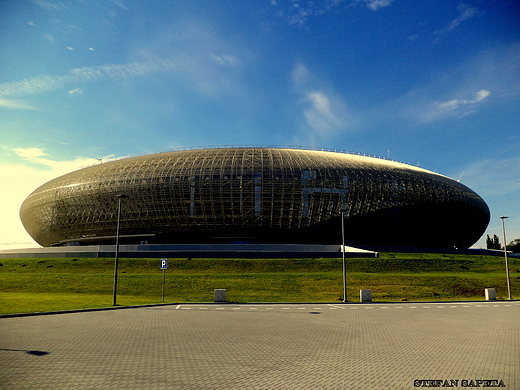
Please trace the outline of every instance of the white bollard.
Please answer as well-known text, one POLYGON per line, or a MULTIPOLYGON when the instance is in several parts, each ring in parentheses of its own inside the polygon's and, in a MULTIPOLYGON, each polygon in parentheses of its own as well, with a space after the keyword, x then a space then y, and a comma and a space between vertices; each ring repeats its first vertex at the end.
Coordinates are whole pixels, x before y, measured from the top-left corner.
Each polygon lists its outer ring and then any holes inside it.
POLYGON ((372 302, 372 291, 368 289, 361 289, 360 292, 360 302, 372 302))
POLYGON ((494 288, 486 288, 485 291, 485 299, 489 301, 489 300, 493 301, 496 300, 496 292, 494 288))

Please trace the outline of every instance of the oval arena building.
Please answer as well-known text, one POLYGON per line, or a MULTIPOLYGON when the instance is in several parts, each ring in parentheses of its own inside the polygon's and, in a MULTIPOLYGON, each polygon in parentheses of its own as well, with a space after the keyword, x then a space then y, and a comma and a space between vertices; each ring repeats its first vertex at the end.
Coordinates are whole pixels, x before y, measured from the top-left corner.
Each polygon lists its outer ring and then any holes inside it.
POLYGON ((468 248, 480 238, 489 223, 490 214, 486 202, 472 190, 450 178, 421 168, 389 160, 352 153, 287 147, 213 147, 172 151, 121 159, 84 168, 49 181, 27 197, 20 210, 21 220, 29 234, 42 246, 114 244, 118 219, 118 210, 121 194, 120 242, 124 244, 162 244, 189 243, 208 244, 231 243, 307 244, 341 244, 342 216, 346 244, 356 246, 396 246, 446 248, 468 248))

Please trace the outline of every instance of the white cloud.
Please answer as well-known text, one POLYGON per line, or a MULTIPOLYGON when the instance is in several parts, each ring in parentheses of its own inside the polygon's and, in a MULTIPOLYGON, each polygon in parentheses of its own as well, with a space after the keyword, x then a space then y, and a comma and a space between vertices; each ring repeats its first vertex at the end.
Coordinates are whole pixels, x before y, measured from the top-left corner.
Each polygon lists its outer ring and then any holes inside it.
POLYGON ((15 109, 34 110, 38 110, 35 107, 22 103, 12 100, 6 99, 0 99, 0 107, 2 107, 10 109, 15 109))
POLYGON ((391 5, 394 0, 355 0, 349 4, 352 6, 356 6, 361 4, 374 11, 376 11, 380 9, 388 6, 391 5))
POLYGON ((481 90, 479 91, 478 91, 474 99, 468 100, 464 99, 456 100, 458 99, 448 101, 446 102, 440 102, 434 103, 441 109, 446 109, 444 108, 451 110, 455 109, 462 105, 473 104, 477 103, 481 101, 487 97, 492 92, 485 90, 481 90))
POLYGON ((291 76, 293 83, 293 85, 297 88, 303 87, 311 81, 311 74, 307 68, 302 64, 298 63, 293 70, 291 76))
POLYGON ((175 53, 175 62, 168 70, 167 78, 175 80, 175 88, 188 90, 215 100, 222 105, 224 95, 235 97, 246 92, 245 86, 242 81, 246 64, 257 56, 241 40, 223 33, 215 25, 199 19, 186 18, 186 20, 172 22, 172 24, 161 29, 149 40, 133 48, 134 55, 149 60, 153 63, 164 61, 165 53, 175 53))
POLYGON ((42 150, 44 149, 36 148, 17 148, 13 149, 16 154, 21 157, 29 160, 36 159, 39 157, 46 155, 46 153, 42 150))
POLYGON ((48 1, 42 0, 32 0, 33 3, 45 9, 50 10, 61 10, 66 8, 66 6, 63 2, 59 1, 47 0, 48 1))
POLYGON ((338 129, 342 127, 342 122, 332 111, 330 99, 322 92, 308 92, 306 99, 310 104, 310 107, 304 110, 304 115, 310 128, 311 128, 319 133, 329 133, 334 130, 338 129))
POLYGON ((79 94, 83 94, 84 91, 82 89, 78 88, 71 90, 68 91, 68 93, 72 95, 79 94))
POLYGON ((144 60, 120 64, 113 63, 100 66, 79 67, 58 75, 46 74, 31 78, 0 84, 0 98, 11 99, 16 97, 42 94, 57 90, 65 90, 72 94, 81 93, 81 83, 125 80, 131 78, 153 76, 177 79, 176 87, 189 89, 212 98, 220 98, 224 94, 243 94, 241 79, 244 61, 252 56, 248 49, 235 42, 230 43, 220 37, 217 30, 199 22, 187 21, 162 32, 142 46, 134 47, 133 56, 144 60), (165 53, 176 53, 176 57, 164 58, 165 53))
POLYGON ((210 54, 211 59, 216 63, 221 66, 226 67, 230 66, 232 67, 236 67, 242 65, 241 61, 236 57, 231 55, 222 55, 218 56, 213 54, 210 54))
POLYGON ((383 8, 388 6, 394 1, 392 0, 365 0, 366 4, 367 2, 367 7, 375 11, 379 9, 379 8, 383 8))
POLYGON ((471 7, 465 4, 458 5, 459 16, 451 21, 447 26, 442 29, 436 31, 433 33, 438 35, 447 33, 452 31, 460 25, 464 21, 474 17, 480 13, 479 8, 471 7))
POLYGON ((75 83, 82 83, 102 80, 105 79, 113 80, 124 79, 130 77, 142 76, 162 71, 167 71, 179 68, 177 61, 171 60, 156 60, 155 61, 128 63, 130 64, 111 64, 94 67, 85 67, 73 69, 69 72, 63 75, 44 75, 34 78, 0 84, 0 97, 24 96, 48 92, 61 88, 68 84, 75 83))
POLYGON ((520 71, 520 44, 516 42, 508 45, 500 45, 476 54, 459 64, 443 69, 429 82, 422 84, 417 84, 417 88, 412 89, 400 97, 380 108, 379 116, 383 116, 388 120, 408 118, 413 123, 427 123, 438 120, 453 119, 469 116, 482 110, 503 105, 515 104, 520 95, 520 79, 518 75, 520 71))
POLYGON ((5 152, 13 152, 21 158, 21 163, 16 165, 4 163, 0 163, 0 215, 2 215, 2 224, 0 224, 0 250, 18 247, 38 246, 25 231, 19 217, 19 211, 22 204, 28 195, 41 185, 52 179, 83 167, 99 163, 97 159, 80 157, 69 161, 56 161, 46 155, 44 150, 39 148, 10 148, 2 147, 5 152))
POLYGON ((316 136, 321 137, 328 137, 333 136, 340 132, 352 128, 353 116, 349 111, 346 104, 341 96, 310 72, 302 63, 297 63, 293 69, 291 76, 294 89, 298 96, 299 102, 299 106, 304 122, 303 130, 307 132, 312 139, 316 136))
POLYGON ((475 102, 478 102, 484 99, 488 96, 489 96, 491 92, 487 90, 484 89, 479 91, 478 90, 477 95, 475 99, 475 102))
POLYGON ((314 1, 293 1, 278 4, 276 1, 271 1, 271 5, 278 7, 282 7, 287 4, 285 9, 277 9, 276 14, 277 17, 286 19, 290 25, 301 27, 305 26, 309 20, 322 16, 335 9, 342 4, 347 3, 346 7, 354 7, 360 5, 366 5, 366 7, 374 11, 390 6, 394 0, 327 0, 318 2, 314 1))
POLYGON ((486 99, 491 93, 490 91, 483 89, 476 93, 474 99, 457 99, 441 102, 434 102, 426 112, 423 117, 424 121, 428 122, 439 119, 455 115, 462 116, 468 115, 474 112, 474 105, 486 99))
POLYGON ((129 11, 128 7, 126 5, 119 1, 115 0, 111 0, 111 2, 119 7, 124 10, 129 11))
POLYGON ((50 42, 55 42, 56 40, 56 39, 53 34, 47 33, 46 32, 43 36, 44 39, 50 42))
POLYGON ((276 1, 272 1, 270 5, 282 7, 286 6, 287 8, 283 10, 277 9, 276 16, 280 18, 286 18, 289 24, 301 27, 305 26, 306 23, 313 18, 324 15, 341 4, 344 0, 326 0, 321 2, 309 1, 303 1, 299 2, 295 1, 282 3, 278 4, 276 1))
MULTIPOLYGON (((483 197, 490 196, 495 196, 507 194, 516 194, 520 193, 520 157, 513 157, 504 159, 486 159, 475 162, 463 169, 464 176, 464 183, 472 187, 479 187, 479 192, 483 197)), ((520 201, 520 195, 516 198, 520 201)))

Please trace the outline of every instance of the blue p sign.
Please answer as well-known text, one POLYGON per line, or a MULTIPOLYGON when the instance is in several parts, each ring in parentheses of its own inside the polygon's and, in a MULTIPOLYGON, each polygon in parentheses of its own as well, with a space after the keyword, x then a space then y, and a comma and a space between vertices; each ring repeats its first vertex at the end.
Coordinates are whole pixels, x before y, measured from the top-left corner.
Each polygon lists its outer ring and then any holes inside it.
POLYGON ((168 265, 168 260, 166 259, 161 259, 160 262, 160 269, 167 269, 168 265))

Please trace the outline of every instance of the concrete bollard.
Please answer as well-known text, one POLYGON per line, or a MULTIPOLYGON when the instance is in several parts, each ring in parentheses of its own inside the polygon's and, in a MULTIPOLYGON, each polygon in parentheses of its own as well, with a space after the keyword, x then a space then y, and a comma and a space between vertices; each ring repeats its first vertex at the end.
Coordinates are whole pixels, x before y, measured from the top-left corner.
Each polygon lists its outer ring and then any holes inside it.
POLYGON ((372 302, 372 291, 368 289, 361 289, 360 292, 360 302, 372 302))
POLYGON ((214 302, 217 303, 226 302, 226 289, 214 289, 214 302))
POLYGON ((496 292, 494 288, 486 288, 485 291, 485 299, 489 301, 489 300, 493 301, 496 300, 496 292))

